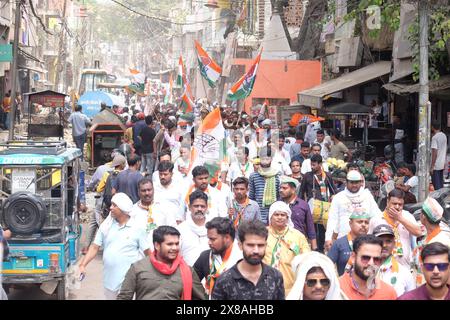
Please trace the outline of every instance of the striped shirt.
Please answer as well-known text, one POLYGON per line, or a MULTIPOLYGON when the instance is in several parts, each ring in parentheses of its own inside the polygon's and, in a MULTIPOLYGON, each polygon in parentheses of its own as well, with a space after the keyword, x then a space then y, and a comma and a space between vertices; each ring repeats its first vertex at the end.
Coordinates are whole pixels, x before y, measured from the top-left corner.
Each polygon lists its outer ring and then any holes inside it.
MULTIPOLYGON (((250 175, 249 182, 249 198, 257 202, 260 208, 260 213, 261 219, 264 223, 268 224, 268 215, 270 206, 264 207, 262 203, 263 199, 264 190, 265 184, 265 178, 257 172, 255 172, 250 175)), ((279 173, 276 177, 276 191, 277 201, 280 200, 279 192, 280 188, 280 178, 279 173)))

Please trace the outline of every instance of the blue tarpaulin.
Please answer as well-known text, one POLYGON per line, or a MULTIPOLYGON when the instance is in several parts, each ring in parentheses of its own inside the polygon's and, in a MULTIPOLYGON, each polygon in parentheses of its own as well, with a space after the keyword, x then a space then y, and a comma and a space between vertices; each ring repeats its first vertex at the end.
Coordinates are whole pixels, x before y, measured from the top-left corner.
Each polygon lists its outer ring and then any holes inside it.
POLYGON ((114 104, 120 107, 125 107, 124 103, 120 97, 101 91, 89 91, 82 95, 77 103, 83 107, 82 112, 90 118, 92 118, 100 112, 100 105, 103 101, 108 107, 112 107, 114 104))

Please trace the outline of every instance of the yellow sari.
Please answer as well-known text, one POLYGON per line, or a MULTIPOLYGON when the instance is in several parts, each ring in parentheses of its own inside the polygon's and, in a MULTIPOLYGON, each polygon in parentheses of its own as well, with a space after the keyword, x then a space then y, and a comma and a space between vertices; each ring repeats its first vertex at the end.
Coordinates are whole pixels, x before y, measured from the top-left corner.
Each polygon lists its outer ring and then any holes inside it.
POLYGON ((306 238, 301 232, 291 227, 286 227, 280 234, 270 226, 268 227, 269 233, 265 255, 263 262, 268 265, 273 267, 281 272, 283 276, 285 290, 285 294, 288 295, 295 281, 295 273, 292 271, 291 262, 295 256, 311 251, 310 247, 306 238))

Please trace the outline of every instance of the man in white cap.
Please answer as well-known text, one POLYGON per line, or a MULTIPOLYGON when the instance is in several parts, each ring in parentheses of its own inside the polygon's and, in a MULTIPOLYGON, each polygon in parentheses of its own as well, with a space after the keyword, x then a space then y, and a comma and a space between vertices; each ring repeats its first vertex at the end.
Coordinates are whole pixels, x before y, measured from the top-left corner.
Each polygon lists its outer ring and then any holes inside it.
POLYGON ((126 273, 132 264, 141 258, 140 252, 143 252, 147 257, 149 253, 149 248, 145 230, 138 227, 130 216, 133 206, 131 199, 125 193, 117 193, 112 197, 111 202, 110 214, 100 226, 93 243, 90 246, 86 255, 81 261, 79 265, 80 275, 86 274, 86 267, 92 259, 94 259, 98 252, 100 247, 104 248, 103 255, 103 277, 104 293, 107 300, 115 300, 118 294, 126 273))
POLYGON ((442 207, 434 198, 429 197, 423 202, 422 209, 420 216, 420 222, 425 228, 425 234, 424 238, 418 241, 418 246, 414 250, 414 262, 416 274, 416 282, 418 286, 422 285, 425 281, 421 267, 420 269, 421 264, 420 255, 423 248, 428 244, 436 242, 440 242, 450 248, 450 233, 448 229, 441 229, 440 225, 444 211, 442 207))
POLYGON ((295 256, 311 251, 310 247, 306 238, 301 232, 294 228, 291 218, 291 210, 288 204, 282 201, 277 201, 270 206, 269 215, 269 225, 268 229, 269 233, 265 254, 263 262, 272 267, 278 270, 282 273, 284 282, 285 294, 289 294, 295 279, 295 275, 292 269, 291 263, 295 256))
POLYGON ((348 172, 347 177, 347 184, 345 189, 334 196, 331 202, 325 236, 325 250, 328 251, 331 247, 332 244, 336 239, 346 235, 350 231, 349 218, 354 211, 359 211, 366 212, 372 218, 377 216, 381 216, 381 212, 378 206, 369 190, 363 188, 363 176, 357 171, 353 170, 348 172))

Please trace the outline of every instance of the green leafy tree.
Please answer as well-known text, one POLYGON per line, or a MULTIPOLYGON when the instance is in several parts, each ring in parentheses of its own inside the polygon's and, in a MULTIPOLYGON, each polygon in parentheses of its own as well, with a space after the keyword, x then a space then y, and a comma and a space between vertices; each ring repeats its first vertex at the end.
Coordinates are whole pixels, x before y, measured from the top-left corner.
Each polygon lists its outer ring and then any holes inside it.
MULTIPOLYGON (((440 75, 450 72, 449 56, 445 46, 449 46, 450 36, 450 7, 447 5, 442 5, 441 1, 434 1, 433 5, 430 2, 429 23, 429 70, 431 79, 438 79, 440 75)), ((367 13, 367 8, 373 5, 379 6, 381 11, 381 25, 388 25, 392 31, 397 31, 400 26, 400 14, 401 0, 365 0, 357 1, 349 0, 347 4, 348 12, 344 18, 347 21, 355 19, 360 22, 366 20, 367 13)), ((413 78, 416 82, 419 77, 419 27, 418 14, 416 14, 415 22, 410 26, 408 38, 412 44, 413 60, 413 78)), ((328 4, 329 12, 336 8, 336 0, 329 0, 328 4)), ((380 30, 371 30, 368 35, 373 38, 377 38, 380 34, 380 30)))

